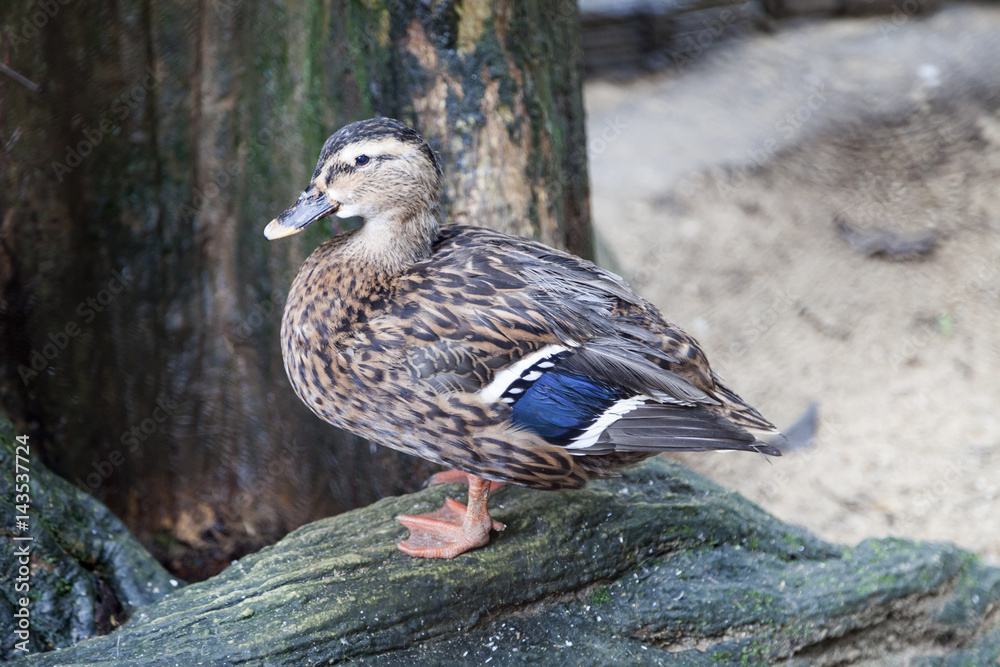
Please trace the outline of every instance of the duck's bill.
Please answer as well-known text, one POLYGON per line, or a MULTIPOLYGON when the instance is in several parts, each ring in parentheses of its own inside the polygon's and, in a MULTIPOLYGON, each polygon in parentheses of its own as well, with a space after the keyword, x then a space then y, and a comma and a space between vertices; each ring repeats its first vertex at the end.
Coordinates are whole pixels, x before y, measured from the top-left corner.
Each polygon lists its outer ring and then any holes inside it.
POLYGON ((300 194, 296 203, 267 225, 264 231, 264 235, 268 240, 272 240, 295 234, 314 222, 333 214, 339 209, 339 204, 331 203, 324 194, 313 185, 300 194))

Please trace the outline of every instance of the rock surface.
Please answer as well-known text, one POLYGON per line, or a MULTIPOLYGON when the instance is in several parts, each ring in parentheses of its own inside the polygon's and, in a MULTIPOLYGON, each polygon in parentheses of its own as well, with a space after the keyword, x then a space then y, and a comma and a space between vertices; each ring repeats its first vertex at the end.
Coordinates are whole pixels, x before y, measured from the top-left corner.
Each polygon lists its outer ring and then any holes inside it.
POLYGON ((111 631, 141 606, 157 601, 180 585, 148 553, 121 522, 104 505, 43 467, 29 449, 27 460, 17 458, 15 435, 10 422, 0 414, 0 511, 3 517, 4 548, 0 550, 0 576, 4 582, 0 596, 0 660, 23 655, 15 646, 23 640, 31 651, 65 647, 111 631), (14 634, 21 618, 14 615, 23 608, 18 601, 27 595, 29 624, 27 640, 14 634), (17 493, 14 462, 28 466, 16 473, 28 475, 30 491, 27 504, 17 493), (27 516, 26 528, 16 523, 18 516, 27 516), (30 572, 25 576, 21 570, 25 558, 30 572), (21 555, 26 548, 30 555, 21 555))
POLYGON ((728 492, 677 463, 655 458, 619 479, 595 483, 580 492, 546 493, 507 487, 495 494, 495 517, 508 525, 487 547, 447 561, 411 559, 396 550, 394 542, 406 534, 392 516, 431 510, 461 487, 445 486, 394 498, 300 528, 275 545, 234 563, 217 577, 187 587, 142 610, 117 632, 21 662, 30 665, 141 664, 314 664, 352 660, 364 664, 483 664, 491 657, 500 664, 763 664, 788 660, 790 664, 816 665, 895 658, 901 664, 978 664, 1000 657, 1000 630, 996 610, 1000 595, 1000 570, 981 565, 975 556, 946 544, 871 539, 852 549, 829 544, 774 518, 742 497, 728 492))

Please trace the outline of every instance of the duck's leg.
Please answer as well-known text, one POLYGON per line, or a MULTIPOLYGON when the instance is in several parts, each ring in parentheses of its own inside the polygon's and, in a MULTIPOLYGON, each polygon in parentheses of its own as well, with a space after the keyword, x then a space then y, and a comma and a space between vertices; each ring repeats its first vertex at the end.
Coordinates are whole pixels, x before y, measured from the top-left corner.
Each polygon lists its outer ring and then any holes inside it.
MULTIPOLYGON (((434 474, 425 482, 425 486, 431 486, 449 483, 459 483, 468 486, 470 485, 470 480, 477 477, 473 475, 457 469, 450 469, 434 474)), ((495 491, 501 487, 505 486, 505 482, 490 481, 490 492, 495 491)))
POLYGON ((487 480, 473 475, 468 475, 469 501, 467 506, 448 497, 441 509, 419 516, 401 515, 395 518, 410 530, 410 538, 397 544, 400 549, 411 556, 430 558, 450 558, 488 543, 490 530, 504 530, 504 524, 491 520, 487 507, 491 484, 487 480))

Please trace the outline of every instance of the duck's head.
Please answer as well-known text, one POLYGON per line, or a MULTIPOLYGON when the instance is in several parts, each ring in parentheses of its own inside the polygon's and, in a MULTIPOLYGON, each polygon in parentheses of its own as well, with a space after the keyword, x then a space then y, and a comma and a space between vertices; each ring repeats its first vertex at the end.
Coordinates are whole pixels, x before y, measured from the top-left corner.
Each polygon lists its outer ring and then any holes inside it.
POLYGON ((312 223, 330 215, 336 215, 343 218, 360 216, 367 222, 405 220, 429 212, 438 199, 442 173, 432 149, 416 131, 394 119, 377 118, 352 123, 339 130, 326 141, 309 185, 292 206, 268 224, 264 231, 265 237, 271 240, 297 233, 312 223))

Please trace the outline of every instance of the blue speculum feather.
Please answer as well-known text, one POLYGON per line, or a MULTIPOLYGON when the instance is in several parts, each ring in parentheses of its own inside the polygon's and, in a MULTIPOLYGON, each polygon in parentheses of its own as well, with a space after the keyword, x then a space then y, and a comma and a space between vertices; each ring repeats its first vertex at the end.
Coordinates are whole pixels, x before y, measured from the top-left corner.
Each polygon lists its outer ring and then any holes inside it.
POLYGON ((542 437, 557 445, 569 444, 578 437, 604 413, 618 401, 627 397, 621 390, 601 385, 583 376, 550 370, 528 386, 512 406, 512 419, 513 423, 542 437))

